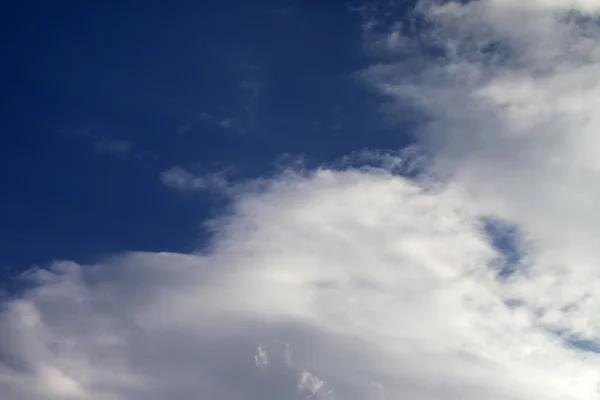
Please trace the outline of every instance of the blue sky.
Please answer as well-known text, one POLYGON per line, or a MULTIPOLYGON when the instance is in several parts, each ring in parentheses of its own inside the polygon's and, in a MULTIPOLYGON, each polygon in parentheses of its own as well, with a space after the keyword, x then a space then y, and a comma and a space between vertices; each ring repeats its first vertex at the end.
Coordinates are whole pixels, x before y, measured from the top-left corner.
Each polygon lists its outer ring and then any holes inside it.
POLYGON ((212 199, 207 192, 184 197, 160 184, 159 173, 176 164, 207 173, 233 167, 237 176, 251 177, 266 173, 281 154, 302 155, 318 161, 334 159, 363 148, 397 148, 404 140, 397 130, 384 127, 353 73, 369 59, 360 45, 359 17, 343 2, 207 2, 177 1, 80 4, 36 2, 11 6, 5 13, 2 71, 5 78, 2 124, 5 140, 0 158, 3 206, 0 210, 0 264, 4 273, 57 259, 72 259, 85 262, 105 254, 128 250, 189 250, 197 246, 202 235, 200 224, 223 199, 212 199))
POLYGON ((600 392, 600 140, 600 0, 415 0, 367 0, 363 2, 241 2, 237 1, 27 2, 6 6, 2 14, 2 85, 0 172, 0 395, 3 400, 279 400, 382 400, 406 398, 424 400, 597 400, 600 392))

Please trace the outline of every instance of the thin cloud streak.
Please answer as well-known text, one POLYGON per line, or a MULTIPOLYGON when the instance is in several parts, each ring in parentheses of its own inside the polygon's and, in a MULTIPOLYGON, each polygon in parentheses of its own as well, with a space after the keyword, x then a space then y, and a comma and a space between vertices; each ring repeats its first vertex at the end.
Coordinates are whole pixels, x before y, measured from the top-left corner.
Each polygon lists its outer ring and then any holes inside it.
POLYGON ((162 172, 160 176, 161 181, 165 186, 184 192, 189 192, 199 190, 206 190, 210 189, 217 190, 224 190, 228 188, 229 184, 226 177, 228 171, 222 171, 215 173, 206 174, 202 176, 197 176, 180 166, 174 166, 162 172))

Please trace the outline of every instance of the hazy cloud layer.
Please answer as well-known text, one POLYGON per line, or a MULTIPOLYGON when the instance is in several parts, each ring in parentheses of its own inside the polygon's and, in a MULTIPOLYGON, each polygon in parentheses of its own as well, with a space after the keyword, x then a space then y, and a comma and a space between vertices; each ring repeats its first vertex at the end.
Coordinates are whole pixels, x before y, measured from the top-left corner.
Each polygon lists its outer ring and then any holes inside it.
MULTIPOLYGON (((600 339, 599 205, 600 141, 596 136, 600 126, 600 33, 595 14, 600 8, 598 1, 536 1, 484 0, 465 4, 422 1, 409 16, 390 17, 385 7, 363 7, 365 46, 386 60, 358 73, 385 98, 382 108, 393 120, 409 109, 423 117, 419 133, 426 159, 415 151, 393 154, 372 152, 348 158, 337 166, 308 171, 291 171, 228 191, 233 201, 227 213, 207 225, 215 232, 211 245, 197 254, 127 253, 91 266, 57 262, 50 271, 30 272, 31 288, 19 298, 5 301, 0 316, 0 393, 8 400, 42 399, 257 399, 304 398, 348 400, 369 399, 598 399, 600 356, 594 352, 600 339), (517 230, 510 248, 500 236, 517 230), (510 272, 500 273, 498 266, 510 261, 510 272), (409 17, 421 30, 406 29, 409 17)), ((205 186, 205 181, 175 168, 163 174, 163 183, 184 190, 205 186)))

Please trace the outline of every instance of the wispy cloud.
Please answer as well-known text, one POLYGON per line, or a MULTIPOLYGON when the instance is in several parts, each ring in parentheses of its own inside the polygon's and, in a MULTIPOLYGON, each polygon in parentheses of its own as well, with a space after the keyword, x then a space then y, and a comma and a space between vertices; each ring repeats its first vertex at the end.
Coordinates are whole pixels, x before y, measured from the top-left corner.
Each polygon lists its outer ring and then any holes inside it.
POLYGON ((201 176, 195 175, 182 167, 179 166, 175 166, 163 172, 160 177, 163 184, 168 187, 184 192, 188 192, 197 190, 216 189, 224 189, 228 186, 228 182, 226 178, 227 171, 221 171, 217 173, 206 174, 201 176))
POLYGON ((255 360, 256 366, 262 370, 264 370, 269 364, 269 360, 267 352, 266 352, 262 346, 258 346, 256 352, 255 356, 255 360))
POLYGON ((242 123, 241 123, 236 119, 232 117, 227 117, 220 119, 217 121, 217 125, 222 128, 228 130, 240 132, 245 132, 245 129, 242 123))
POLYGON ((258 100, 261 93, 261 86, 260 82, 251 80, 243 80, 238 86, 238 91, 240 91, 240 95, 248 102, 255 102, 258 100))
POLYGON ((189 122, 178 127, 177 132, 180 134, 185 134, 191 131, 194 126, 194 124, 193 122, 189 122))
POLYGON ((112 138, 91 128, 81 129, 63 130, 63 133, 80 137, 85 139, 92 147, 96 153, 103 155, 109 155, 117 157, 133 157, 137 158, 154 157, 150 152, 144 151, 140 151, 133 140, 125 139, 118 139, 112 138))
POLYGON ((112 140, 105 137, 101 137, 93 141, 93 145, 98 152, 101 153, 116 155, 122 156, 130 152, 134 147, 134 142, 127 140, 112 140))
POLYGON ((180 134, 186 134, 195 129, 198 124, 215 126, 227 131, 241 133, 245 133, 247 130, 247 125, 244 120, 230 116, 221 117, 204 112, 202 112, 196 120, 186 123, 178 127, 177 132, 180 134))
POLYGON ((261 96, 263 87, 260 81, 256 79, 244 79, 234 87, 232 104, 230 110, 224 113, 202 112, 191 120, 180 125, 177 129, 178 134, 186 134, 198 127, 205 126, 214 126, 226 131, 240 133, 246 133, 254 130, 255 126, 256 112, 259 106, 261 96))
POLYGON ((298 390, 302 393, 306 393, 309 395, 306 397, 322 400, 335 400, 335 397, 333 391, 327 388, 325 382, 311 372, 305 370, 302 373, 298 385, 298 390))

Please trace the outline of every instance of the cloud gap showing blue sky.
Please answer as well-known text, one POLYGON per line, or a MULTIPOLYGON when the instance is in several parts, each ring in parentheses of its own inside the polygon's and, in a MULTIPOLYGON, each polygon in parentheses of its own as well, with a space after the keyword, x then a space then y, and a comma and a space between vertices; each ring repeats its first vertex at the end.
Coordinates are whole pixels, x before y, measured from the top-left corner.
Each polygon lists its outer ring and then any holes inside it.
POLYGON ((488 239, 492 245, 502 256, 497 266, 494 266, 497 270, 499 278, 508 278, 519 270, 522 257, 521 250, 521 241, 519 237, 519 233, 516 226, 508 224, 503 221, 483 218, 483 224, 484 230, 489 239, 488 239))

